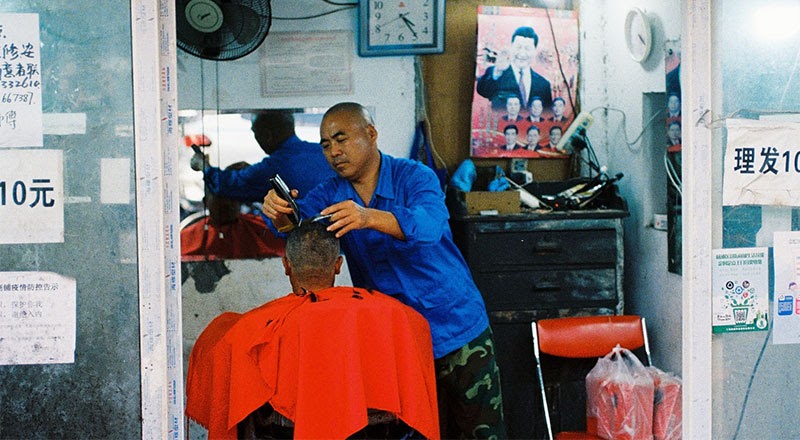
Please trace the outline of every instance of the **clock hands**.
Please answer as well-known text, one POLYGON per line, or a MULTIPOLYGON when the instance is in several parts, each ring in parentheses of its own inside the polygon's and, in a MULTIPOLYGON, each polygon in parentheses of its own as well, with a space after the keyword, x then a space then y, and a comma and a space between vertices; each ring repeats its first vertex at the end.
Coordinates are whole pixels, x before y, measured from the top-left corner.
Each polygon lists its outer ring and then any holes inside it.
POLYGON ((406 14, 399 14, 398 17, 394 18, 383 23, 384 26, 388 24, 396 21, 401 19, 405 19, 405 15, 408 15, 408 13, 404 13, 406 14))
POLYGON ((404 14, 400 14, 399 18, 402 19, 405 24, 411 32, 415 38, 418 37, 418 36, 413 27, 416 25, 409 19, 405 16, 409 14, 407 13, 404 14))
POLYGON ((415 23, 410 20, 406 16, 411 13, 407 12, 405 13, 400 13, 397 17, 387 21, 383 23, 383 26, 401 19, 408 28, 416 39, 418 35, 414 29, 415 23))

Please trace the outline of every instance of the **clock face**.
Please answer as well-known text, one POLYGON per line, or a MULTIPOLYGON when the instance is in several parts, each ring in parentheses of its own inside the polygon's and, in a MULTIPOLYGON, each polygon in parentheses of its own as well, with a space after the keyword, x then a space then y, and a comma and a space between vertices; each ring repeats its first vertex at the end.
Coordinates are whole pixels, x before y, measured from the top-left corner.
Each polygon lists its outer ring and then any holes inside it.
POLYGON ((628 14, 625 25, 626 40, 627 45, 633 59, 638 62, 643 62, 648 56, 650 52, 652 44, 652 36, 649 22, 646 16, 641 10, 633 9, 628 14))
POLYGON ((444 0, 361 0, 360 5, 360 45, 359 50, 362 55, 385 55, 423 53, 435 53, 443 51, 444 29, 444 0))

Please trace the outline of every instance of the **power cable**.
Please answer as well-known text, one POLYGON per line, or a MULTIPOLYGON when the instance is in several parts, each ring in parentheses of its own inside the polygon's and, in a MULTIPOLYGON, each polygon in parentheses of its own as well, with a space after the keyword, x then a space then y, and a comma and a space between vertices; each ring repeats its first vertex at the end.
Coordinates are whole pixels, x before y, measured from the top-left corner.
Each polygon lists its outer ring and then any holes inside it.
POLYGON ((651 124, 667 110, 664 107, 657 112, 645 123, 643 128, 633 141, 628 140, 626 118, 626 112, 616 108, 605 106, 598 106, 589 111, 590 114, 598 110, 614 111, 622 114, 622 130, 625 136, 625 143, 633 152, 636 149, 631 148, 639 142, 651 124))
POLYGON ((328 11, 321 13, 307 16, 295 17, 279 17, 273 16, 272 19, 275 20, 303 20, 317 18, 329 15, 337 12, 354 8, 358 5, 356 4, 350 4, 350 5, 328 11))
POLYGON ((772 333, 772 326, 770 326, 761 348, 759 355, 754 365, 748 384, 743 401, 742 406, 736 428, 732 440, 736 440, 740 432, 742 422, 754 379, 768 343, 769 337, 772 333))
POLYGON ((545 10, 549 24, 549 28, 553 42, 554 49, 556 54, 556 60, 558 64, 559 68, 567 93, 573 112, 577 111, 576 110, 576 104, 572 96, 570 85, 566 77, 561 60, 560 55, 551 17, 549 12, 549 8, 545 8, 545 10))

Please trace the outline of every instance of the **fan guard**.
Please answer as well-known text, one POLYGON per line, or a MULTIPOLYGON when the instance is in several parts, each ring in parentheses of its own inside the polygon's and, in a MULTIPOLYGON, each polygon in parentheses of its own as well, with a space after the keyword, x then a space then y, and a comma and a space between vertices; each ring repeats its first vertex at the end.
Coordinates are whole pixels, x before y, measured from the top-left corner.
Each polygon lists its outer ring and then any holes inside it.
POLYGON ((270 0, 176 0, 176 27, 178 47, 191 54, 201 58, 213 60, 233 60, 244 56, 252 52, 263 42, 269 31, 271 24, 271 13, 270 0))

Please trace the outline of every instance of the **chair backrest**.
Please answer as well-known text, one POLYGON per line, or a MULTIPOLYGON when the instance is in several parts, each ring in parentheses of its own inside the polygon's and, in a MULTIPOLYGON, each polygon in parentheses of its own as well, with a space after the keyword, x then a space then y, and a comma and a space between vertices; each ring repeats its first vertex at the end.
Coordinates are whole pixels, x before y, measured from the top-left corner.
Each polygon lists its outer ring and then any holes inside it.
POLYGON ((652 365, 645 319, 635 315, 615 315, 611 316, 591 316, 556 318, 539 320, 531 324, 535 357, 542 401, 549 438, 554 439, 541 364, 540 353, 567 358, 585 358, 602 357, 609 353, 617 344, 632 351, 644 348, 647 365, 652 365))
POLYGON ((614 315, 612 316, 591 316, 544 319, 536 322, 532 330, 534 339, 538 339, 538 348, 541 352, 555 356, 573 358, 601 357, 607 355, 617 344, 632 351, 644 347, 650 364, 649 344, 647 340, 645 323, 643 318, 635 315, 614 315))

